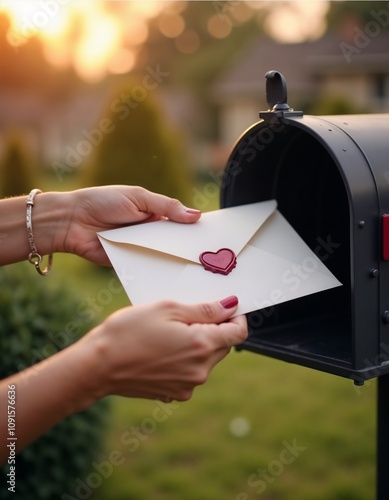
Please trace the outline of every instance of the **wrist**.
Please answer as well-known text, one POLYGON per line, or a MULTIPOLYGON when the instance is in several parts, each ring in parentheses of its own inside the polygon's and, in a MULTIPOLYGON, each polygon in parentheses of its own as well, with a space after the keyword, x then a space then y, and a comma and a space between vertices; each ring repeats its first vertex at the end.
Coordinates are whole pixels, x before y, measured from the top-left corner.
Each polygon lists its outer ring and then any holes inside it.
MULTIPOLYGON (((31 223, 37 252, 42 256, 49 255, 55 252, 64 251, 64 240, 73 209, 73 204, 69 193, 59 193, 49 192, 37 194, 34 199, 34 205, 31 211, 31 223)), ((26 222, 27 210, 27 196, 8 198, 0 200, 0 266, 26 260, 31 252, 26 222)))
POLYGON ((67 367, 67 380, 68 390, 64 390, 63 393, 68 394, 65 403, 64 416, 69 416, 86 410, 107 394, 103 389, 99 372, 101 372, 101 361, 93 345, 82 339, 58 354, 62 358, 61 364, 67 367))
POLYGON ((77 351, 78 364, 81 370, 79 375, 80 385, 80 393, 77 399, 78 411, 83 411, 104 397, 111 394, 111 389, 109 385, 108 377, 109 369, 107 364, 108 341, 104 332, 103 323, 96 327, 86 335, 73 346, 77 351))
POLYGON ((32 213, 32 224, 35 242, 38 251, 42 256, 64 251, 64 242, 73 209, 73 204, 68 198, 71 193, 51 192, 45 192, 37 195, 34 200, 34 205, 32 213))

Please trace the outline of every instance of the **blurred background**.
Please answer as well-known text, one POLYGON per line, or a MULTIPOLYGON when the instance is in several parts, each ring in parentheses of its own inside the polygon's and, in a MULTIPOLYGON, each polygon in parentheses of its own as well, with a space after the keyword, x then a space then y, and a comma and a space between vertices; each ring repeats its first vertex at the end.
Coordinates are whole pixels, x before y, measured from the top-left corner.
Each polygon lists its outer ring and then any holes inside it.
MULTIPOLYGON (((33 188, 62 191, 81 187, 115 183, 136 184, 180 199, 186 204, 205 211, 218 208, 222 172, 232 146, 245 129, 258 120, 259 111, 267 109, 264 74, 272 68, 282 72, 288 83, 288 105, 312 115, 389 112, 389 4, 385 1, 194 1, 4 0, 0 2, 0 197, 27 193, 33 188)), ((375 468, 375 382, 356 389, 351 382, 251 354, 233 352, 213 373, 208 384, 196 390, 192 402, 164 407, 152 402, 112 398, 93 411, 66 421, 19 457, 20 498, 65 499, 83 498, 125 500, 230 500, 269 499, 366 500, 374 498, 375 468)), ((68 345, 69 341, 63 334, 69 321, 75 321, 83 334, 113 310, 129 304, 114 274, 65 255, 55 256, 55 267, 49 281, 41 285, 25 262, 0 270, 1 308, 0 334, 2 377, 26 367, 68 345), (35 291, 48 301, 66 304, 59 315, 50 308, 34 305, 26 315, 25 307, 35 291)), ((6 498, 4 486, 0 487, 0 498, 6 498)))

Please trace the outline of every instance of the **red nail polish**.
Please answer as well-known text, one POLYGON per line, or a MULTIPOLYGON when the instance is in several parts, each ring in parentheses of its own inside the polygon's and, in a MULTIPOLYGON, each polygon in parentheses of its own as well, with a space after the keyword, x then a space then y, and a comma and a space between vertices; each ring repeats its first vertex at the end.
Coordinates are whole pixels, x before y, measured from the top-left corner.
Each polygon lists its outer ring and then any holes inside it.
POLYGON ((226 309, 232 308, 236 306, 238 303, 238 298, 235 296, 230 296, 220 301, 220 304, 226 309))

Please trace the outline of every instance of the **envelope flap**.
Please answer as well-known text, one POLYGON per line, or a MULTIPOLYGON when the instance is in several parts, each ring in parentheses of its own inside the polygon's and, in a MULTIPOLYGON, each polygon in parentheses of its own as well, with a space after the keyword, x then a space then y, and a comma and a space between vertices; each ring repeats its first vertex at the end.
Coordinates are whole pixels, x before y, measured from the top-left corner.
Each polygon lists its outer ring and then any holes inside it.
POLYGON ((206 251, 215 252, 221 248, 230 248, 237 255, 267 219, 278 208, 275 200, 267 201, 226 208, 204 213, 199 221, 193 224, 180 224, 167 220, 146 223, 100 232, 98 236, 112 242, 128 244, 151 249, 195 262, 199 262, 199 255, 206 251))

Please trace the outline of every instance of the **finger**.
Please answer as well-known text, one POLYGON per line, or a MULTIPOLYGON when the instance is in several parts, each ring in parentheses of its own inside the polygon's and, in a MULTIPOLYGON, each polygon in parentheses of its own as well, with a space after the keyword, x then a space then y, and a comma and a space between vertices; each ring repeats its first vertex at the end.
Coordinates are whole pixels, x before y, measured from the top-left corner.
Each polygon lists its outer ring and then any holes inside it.
POLYGON ((229 348, 240 344, 246 340, 248 336, 247 319, 245 315, 241 315, 235 317, 224 323, 218 326, 218 333, 223 340, 225 347, 229 348))
POLYGON ((149 191, 142 188, 137 193, 136 201, 139 208, 144 212, 160 216, 164 216, 176 222, 187 223, 192 223, 197 221, 201 217, 201 212, 196 209, 185 207, 179 200, 155 193, 149 191))
POLYGON ((171 319, 183 322, 189 325, 193 323, 212 323, 216 324, 221 323, 231 317, 236 311, 238 307, 238 297, 232 295, 217 302, 205 302, 198 304, 181 304, 172 302, 169 309, 169 304, 164 304, 163 306, 170 310, 171 319))

